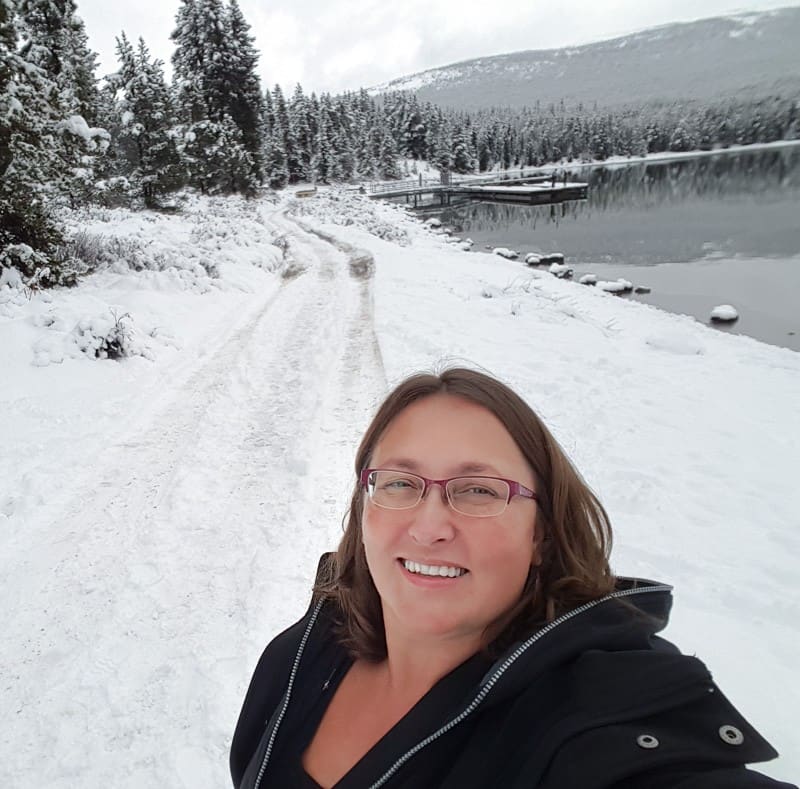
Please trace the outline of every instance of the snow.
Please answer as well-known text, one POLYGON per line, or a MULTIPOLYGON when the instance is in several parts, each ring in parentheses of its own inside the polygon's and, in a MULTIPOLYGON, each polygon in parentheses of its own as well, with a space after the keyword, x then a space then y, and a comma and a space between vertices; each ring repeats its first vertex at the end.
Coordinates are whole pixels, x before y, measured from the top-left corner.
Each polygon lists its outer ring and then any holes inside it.
POLYGON ((493 249, 493 254, 508 259, 515 259, 519 256, 518 252, 505 247, 497 247, 493 249))
POLYGON ((571 275, 573 270, 568 266, 564 264, 553 262, 549 267, 548 271, 555 276, 561 278, 565 278, 571 275))
POLYGON ((602 281, 595 281, 596 288, 602 291, 610 293, 621 293, 626 290, 626 286, 625 282, 621 280, 609 281, 602 281))
POLYGON ((89 127, 84 118, 78 115, 73 115, 64 120, 59 122, 58 127, 75 135, 82 138, 87 143, 94 144, 96 137, 108 139, 109 135, 107 131, 101 128, 89 127))
POLYGON ((735 307, 729 304, 717 305, 711 310, 710 317, 712 321, 729 322, 737 320, 739 316, 738 312, 735 307))
POLYGON ((103 265, 77 289, 28 292, 7 272, 0 283, 0 405, 4 415, 0 460, 0 570, 5 616, 0 635, 0 702, 11 725, 3 726, 0 786, 227 786, 227 749, 249 676, 266 641, 303 613, 319 553, 335 546, 353 477, 351 464, 360 435, 387 388, 411 371, 449 363, 477 364, 507 381, 536 407, 608 509, 615 528, 614 569, 675 584, 676 603, 666 636, 707 662, 725 693, 784 755, 759 769, 788 781, 800 773, 800 731, 795 724, 800 576, 797 572, 800 446, 800 355, 572 283, 483 251, 463 252, 399 208, 323 188, 315 198, 248 201, 196 198, 172 215, 107 211, 73 217, 72 227, 105 239, 103 265), (113 361, 75 350, 76 332, 98 336, 108 325, 126 313, 148 353, 113 361))

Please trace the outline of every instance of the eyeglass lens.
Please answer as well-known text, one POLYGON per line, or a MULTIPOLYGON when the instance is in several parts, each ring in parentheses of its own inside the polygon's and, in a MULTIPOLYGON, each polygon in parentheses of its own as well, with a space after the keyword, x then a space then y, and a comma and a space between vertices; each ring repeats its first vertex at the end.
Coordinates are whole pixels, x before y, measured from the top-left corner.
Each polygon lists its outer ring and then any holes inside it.
MULTIPOLYGON (((447 498, 452 508, 462 514, 480 517, 487 517, 503 513, 509 497, 509 486, 505 481, 486 477, 460 477, 449 480, 446 485, 447 498)), ((390 509, 406 509, 416 506, 421 500, 426 486, 423 479, 415 475, 396 471, 380 470, 371 472, 369 478, 368 491, 373 502, 379 506, 390 509)))

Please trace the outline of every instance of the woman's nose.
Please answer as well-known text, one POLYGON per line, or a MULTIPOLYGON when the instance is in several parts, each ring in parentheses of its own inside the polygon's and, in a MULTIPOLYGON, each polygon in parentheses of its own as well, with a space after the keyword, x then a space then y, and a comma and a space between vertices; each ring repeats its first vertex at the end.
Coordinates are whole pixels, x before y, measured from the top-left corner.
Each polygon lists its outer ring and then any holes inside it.
POLYGON ((413 540, 420 544, 431 544, 438 541, 452 539, 455 532, 452 522, 453 511, 450 506, 443 486, 430 486, 420 503, 414 508, 409 533, 413 540))

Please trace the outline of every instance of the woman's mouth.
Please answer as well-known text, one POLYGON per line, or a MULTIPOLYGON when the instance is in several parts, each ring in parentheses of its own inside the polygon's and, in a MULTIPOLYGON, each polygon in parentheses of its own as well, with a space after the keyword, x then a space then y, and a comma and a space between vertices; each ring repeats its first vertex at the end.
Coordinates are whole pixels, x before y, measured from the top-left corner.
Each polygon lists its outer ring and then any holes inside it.
POLYGON ((401 559, 402 563, 405 569, 412 574, 433 577, 454 578, 462 576, 468 572, 466 569, 455 565, 446 565, 424 564, 405 559, 401 559))

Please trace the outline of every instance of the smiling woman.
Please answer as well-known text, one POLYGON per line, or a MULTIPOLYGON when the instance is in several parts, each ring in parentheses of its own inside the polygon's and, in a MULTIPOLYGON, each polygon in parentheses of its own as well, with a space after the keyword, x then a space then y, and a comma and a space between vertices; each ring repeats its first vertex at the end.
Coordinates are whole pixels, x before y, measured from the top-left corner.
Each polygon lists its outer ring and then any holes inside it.
POLYGON ((671 587, 649 581, 612 577, 608 561, 612 534, 605 511, 536 414, 508 387, 483 373, 453 368, 438 375, 418 374, 401 383, 380 406, 357 451, 354 488, 344 535, 337 552, 321 560, 312 604, 306 617, 268 645, 251 681, 231 748, 231 770, 235 787, 367 788, 487 787, 613 789, 666 789, 788 787, 744 768, 777 755, 716 688, 706 667, 655 634, 667 624, 671 587))

